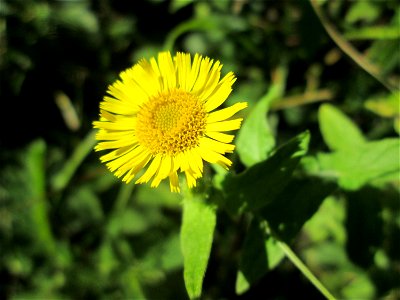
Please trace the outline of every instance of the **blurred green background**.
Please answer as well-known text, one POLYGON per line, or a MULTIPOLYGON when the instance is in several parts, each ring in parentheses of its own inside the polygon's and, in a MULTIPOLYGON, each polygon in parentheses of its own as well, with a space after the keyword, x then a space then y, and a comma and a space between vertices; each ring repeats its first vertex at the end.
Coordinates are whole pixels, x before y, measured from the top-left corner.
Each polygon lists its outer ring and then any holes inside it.
MULTIPOLYGON (((188 299, 183 282, 179 235, 181 220, 181 199, 162 184, 158 189, 121 184, 98 160, 99 154, 93 152, 93 135, 90 123, 98 117, 99 104, 109 84, 117 78, 119 73, 142 57, 149 58, 164 49, 204 54, 224 63, 223 72, 234 71, 238 78, 228 104, 243 100, 249 103, 248 113, 278 80, 284 89, 268 110, 269 132, 278 145, 306 129, 311 132, 310 156, 337 149, 324 130, 321 103, 328 102, 337 108, 330 115, 339 127, 348 126, 340 117, 347 115, 366 140, 375 141, 399 137, 400 11, 397 0, 317 1, 320 12, 307 1, 155 0, 128 1, 122 0, 74 1, 0 0, 0 97, 1 101, 0 168, 0 299, 188 299)), ((400 299, 400 259, 399 172, 376 182, 365 180, 360 184, 339 179, 337 189, 326 199, 293 241, 294 249, 310 268, 336 296, 348 299, 400 299)), ((300 294, 309 299, 322 299, 321 295, 288 260, 284 260, 245 291, 234 291, 240 253, 248 223, 245 216, 233 217, 221 209, 203 289, 203 299, 257 299, 256 294, 265 299, 298 299, 300 294)), ((386 155, 384 151, 366 162, 366 172, 374 172, 381 167, 372 163, 386 155)), ((235 155, 234 171, 239 172, 245 168, 247 157, 235 155)), ((311 159, 304 161, 304 172, 313 172, 311 159)), ((398 156, 393 160, 384 163, 398 165, 398 156)), ((326 164, 337 165, 334 159, 326 164)), ((340 135, 335 140, 347 139, 340 135)))

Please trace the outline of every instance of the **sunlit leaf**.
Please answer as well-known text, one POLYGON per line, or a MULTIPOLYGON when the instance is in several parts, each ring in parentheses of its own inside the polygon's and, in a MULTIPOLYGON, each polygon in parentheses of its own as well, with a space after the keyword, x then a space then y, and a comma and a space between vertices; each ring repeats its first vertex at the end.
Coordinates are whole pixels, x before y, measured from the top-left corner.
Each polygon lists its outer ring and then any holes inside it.
POLYGON ((278 148, 272 156, 265 160, 249 168, 239 175, 232 175, 226 176, 223 186, 227 209, 232 212, 240 212, 248 210, 256 210, 272 202, 287 185, 291 178, 292 173, 298 164, 300 159, 307 151, 310 138, 310 133, 307 131, 300 134, 285 144, 278 148))
POLYGON ((374 4, 374 3, 375 2, 366 0, 364 1, 360 1, 352 2, 352 4, 345 17, 345 20, 349 23, 354 23, 362 21, 368 22, 372 22, 373 21, 379 16, 380 12, 380 7, 374 4))
POLYGON ((268 122, 267 115, 271 104, 277 101, 283 94, 286 82, 287 71, 286 67, 283 65, 276 70, 276 79, 270 87, 268 91, 253 108, 249 115, 246 118, 236 140, 237 150, 242 162, 247 166, 251 166, 267 158, 269 154, 275 145, 275 138, 268 122))
POLYGON ((345 37, 351 40, 364 40, 369 39, 374 40, 381 39, 385 40, 390 39, 396 40, 396 39, 400 38, 400 33, 397 26, 373 26, 369 27, 365 27, 360 29, 350 31, 345 33, 345 37))
POLYGON ((400 140, 395 138, 388 138, 379 141, 369 142, 363 145, 359 145, 357 151, 352 150, 346 151, 338 151, 330 154, 326 153, 321 153, 317 155, 320 170, 318 173, 323 176, 328 176, 337 179, 341 187, 350 190, 356 190, 370 181, 378 179, 381 177, 393 178, 392 176, 386 177, 390 174, 398 178, 400 175, 400 162, 399 158, 400 140))
POLYGON ((214 207, 204 202, 199 195, 184 198, 183 216, 181 228, 181 245, 184 262, 184 278, 186 289, 190 298, 192 299, 200 297, 202 290, 202 285, 210 254, 216 220, 216 212, 214 207))
POLYGON ((239 154, 242 162, 247 166, 251 166, 267 158, 268 154, 273 148, 275 145, 275 139, 268 123, 267 116, 269 105, 269 98, 265 98, 257 103, 251 112, 247 117, 239 133, 236 141, 237 151, 239 154))
POLYGON ((382 117, 395 117, 400 116, 400 91, 397 91, 387 96, 377 97, 371 98, 366 101, 364 105, 366 108, 382 117))
POLYGON ((285 256, 280 247, 277 245, 275 240, 270 236, 266 235, 265 230, 263 230, 257 220, 253 220, 247 233, 241 252, 241 256, 239 266, 239 270, 236 281, 236 293, 241 294, 245 292, 249 287, 260 279, 263 275, 277 266, 285 256))
POLYGON ((320 129, 325 142, 331 150, 349 150, 353 149, 359 145, 363 144, 365 140, 359 128, 344 114, 340 110, 329 104, 324 104, 320 106, 318 117, 319 117, 319 121, 320 129))

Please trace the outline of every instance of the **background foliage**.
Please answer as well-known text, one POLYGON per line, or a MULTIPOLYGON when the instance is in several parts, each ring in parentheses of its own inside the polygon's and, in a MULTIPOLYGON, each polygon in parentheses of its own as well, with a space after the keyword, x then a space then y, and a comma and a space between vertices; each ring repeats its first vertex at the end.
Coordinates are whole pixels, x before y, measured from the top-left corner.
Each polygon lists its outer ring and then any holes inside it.
POLYGON ((190 268, 200 265, 206 271, 202 291, 203 299, 253 299, 256 294, 268 299, 296 298, 299 294, 318 299, 323 297, 288 258, 291 252, 281 245, 289 245, 334 296, 349 299, 398 299, 400 295, 399 137, 400 11, 396 1, 318 1, 312 5, 306 1, 196 1, 188 0, 154 1, 66 1, 0 0, 0 94, 2 106, 0 150, 0 298, 107 298, 186 299, 188 282, 193 279, 189 294, 200 294, 202 275, 190 268), (237 151, 232 157, 235 168, 228 174, 215 167, 204 170, 207 178, 189 200, 170 193, 166 184, 157 189, 122 184, 99 163, 98 154, 93 152, 93 134, 90 123, 98 116, 98 105, 107 87, 121 71, 143 57, 148 58, 164 49, 198 52, 220 60, 224 65, 223 72, 234 71, 239 78, 227 104, 248 100, 250 106, 243 115, 246 120, 236 139, 237 151), (210 258, 200 259, 186 254, 184 260, 181 250, 195 254, 192 242, 204 243, 213 238, 210 258), (207 206, 197 199, 207 199, 207 206))

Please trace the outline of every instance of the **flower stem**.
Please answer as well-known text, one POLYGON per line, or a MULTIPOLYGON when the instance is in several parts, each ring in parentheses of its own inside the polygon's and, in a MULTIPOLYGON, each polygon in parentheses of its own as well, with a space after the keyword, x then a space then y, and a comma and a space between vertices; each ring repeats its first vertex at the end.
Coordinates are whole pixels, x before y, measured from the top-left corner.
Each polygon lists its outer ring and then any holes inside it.
POLYGON ((332 300, 336 299, 327 289, 315 276, 308 268, 292 250, 287 244, 283 242, 278 240, 277 242, 280 247, 285 254, 290 260, 303 274, 326 298, 327 299, 332 300))
POLYGON ((67 161, 62 168, 53 178, 51 183, 54 190, 59 191, 63 190, 67 185, 71 179, 75 172, 82 162, 86 157, 92 150, 96 142, 95 137, 96 131, 92 129, 87 135, 78 145, 75 149, 71 157, 67 161))

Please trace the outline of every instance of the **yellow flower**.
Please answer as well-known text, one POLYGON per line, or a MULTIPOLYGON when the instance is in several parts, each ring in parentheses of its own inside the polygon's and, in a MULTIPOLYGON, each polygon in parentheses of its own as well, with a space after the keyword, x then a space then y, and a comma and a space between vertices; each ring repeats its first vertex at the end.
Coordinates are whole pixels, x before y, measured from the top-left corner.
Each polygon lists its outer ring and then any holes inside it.
POLYGON ((158 60, 152 58, 148 61, 144 59, 120 74, 120 79, 108 87, 108 94, 100 104, 100 120, 92 123, 99 130, 95 138, 100 141, 94 150, 113 150, 100 158, 117 177, 124 176, 122 180, 128 183, 143 169, 147 168, 142 176, 136 180, 136 184, 148 182, 153 178, 151 186, 156 188, 162 180, 169 177, 171 191, 180 192, 177 171, 185 173, 189 188, 196 186, 196 179, 202 177, 203 169, 203 161, 219 164, 227 169, 233 163, 223 155, 232 152, 236 146, 230 144, 235 136, 223 132, 240 129, 242 118, 227 120, 239 111, 247 107, 247 103, 242 102, 220 110, 216 110, 227 98, 236 79, 232 71, 220 80, 220 71, 222 67, 219 61, 214 61, 196 54, 192 63, 190 54, 178 53, 172 58, 169 52, 158 53, 158 60))

